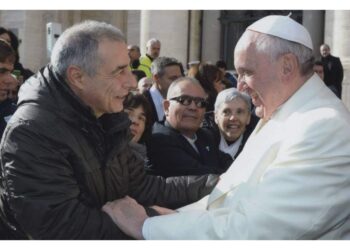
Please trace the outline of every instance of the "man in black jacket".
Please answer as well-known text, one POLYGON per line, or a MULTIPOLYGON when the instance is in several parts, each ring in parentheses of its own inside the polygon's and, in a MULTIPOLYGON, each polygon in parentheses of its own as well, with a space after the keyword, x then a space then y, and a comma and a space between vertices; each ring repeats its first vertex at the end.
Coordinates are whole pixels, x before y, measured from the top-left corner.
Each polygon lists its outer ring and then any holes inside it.
POLYGON ((324 80, 325 84, 331 88, 331 89, 336 91, 336 95, 341 99, 342 93, 343 70, 343 68, 340 60, 339 57, 332 56, 330 52, 330 48, 328 44, 324 44, 320 46, 321 60, 324 66, 324 80))
POLYGON ((153 61, 151 67, 153 83, 152 87, 147 91, 143 93, 150 103, 151 105, 151 123, 160 122, 164 121, 165 115, 164 117, 163 100, 166 98, 169 87, 173 81, 177 79, 183 75, 181 67, 182 67, 181 63, 174 58, 166 57, 159 57, 153 61))
POLYGON ((178 207, 198 199, 210 192, 218 177, 209 176, 169 179, 145 175, 144 162, 129 144, 130 138, 128 114, 122 112, 124 99, 136 84, 128 67, 129 59, 125 38, 119 30, 111 25, 101 22, 87 21, 67 29, 60 37, 55 45, 51 57, 51 64, 44 68, 22 86, 19 95, 18 108, 7 126, 0 148, 1 159, 0 206, 0 217, 6 225, 12 238, 47 239, 122 239, 127 238, 114 223, 108 214, 101 210, 102 206, 108 202, 127 196, 132 197, 147 207, 153 204, 170 207, 178 207))
POLYGON ((204 115, 207 102, 207 96, 204 90, 196 79, 189 77, 183 77, 174 81, 169 88, 167 98, 163 103, 166 119, 164 123, 155 123, 152 130, 152 135, 147 143, 148 154, 151 165, 149 169, 150 173, 167 177, 171 176, 192 175, 206 174, 210 173, 219 174, 226 170, 230 163, 226 161, 222 162, 222 156, 225 153, 220 153, 214 138, 210 132, 200 128, 204 115))

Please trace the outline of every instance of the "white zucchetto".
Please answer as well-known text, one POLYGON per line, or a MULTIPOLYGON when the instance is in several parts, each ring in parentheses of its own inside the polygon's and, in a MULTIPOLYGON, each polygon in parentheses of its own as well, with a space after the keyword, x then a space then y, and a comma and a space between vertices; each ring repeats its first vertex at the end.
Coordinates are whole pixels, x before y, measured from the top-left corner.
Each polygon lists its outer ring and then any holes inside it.
POLYGON ((247 26, 247 30, 255 31, 258 32, 274 36, 301 44, 313 50, 313 46, 310 34, 305 27, 294 20, 288 16, 271 15, 263 18, 255 22, 248 27, 247 26))

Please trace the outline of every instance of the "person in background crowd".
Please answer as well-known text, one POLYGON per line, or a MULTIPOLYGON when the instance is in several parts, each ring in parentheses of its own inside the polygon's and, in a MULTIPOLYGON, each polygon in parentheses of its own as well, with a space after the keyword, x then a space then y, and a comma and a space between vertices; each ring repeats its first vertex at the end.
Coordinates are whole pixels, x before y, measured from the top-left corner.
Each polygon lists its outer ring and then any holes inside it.
MULTIPOLYGON (((323 82, 324 80, 324 64, 320 61, 315 61, 313 68, 315 73, 322 79, 323 82)), ((338 96, 338 91, 335 86, 336 85, 328 85, 328 87, 334 94, 338 96)))
POLYGON ((16 35, 10 30, 8 30, 2 27, 0 27, 0 38, 2 38, 9 43, 14 50, 16 54, 16 60, 14 66, 14 70, 13 72, 16 76, 19 81, 19 85, 20 85, 35 73, 28 69, 23 67, 23 66, 20 62, 20 58, 18 49, 19 49, 20 42, 16 35))
POLYGON ((207 112, 209 111, 213 111, 214 109, 214 105, 216 98, 217 94, 221 91, 226 87, 222 81, 223 79, 223 74, 219 69, 219 68, 214 65, 210 64, 204 64, 199 67, 199 71, 195 77, 200 83, 204 89, 208 96, 208 100, 209 104, 207 108, 207 112))
POLYGON ((19 49, 20 42, 17 37, 13 32, 9 30, 9 34, 11 38, 11 45, 14 50, 15 50, 16 54, 16 59, 14 67, 14 72, 17 71, 20 73, 17 76, 18 81, 19 79, 20 85, 25 81, 35 74, 29 69, 24 67, 20 61, 20 57, 18 49, 19 49))
POLYGON ((229 165, 224 165, 221 161, 221 156, 212 134, 200 127, 203 119, 207 103, 206 99, 207 95, 197 80, 190 77, 184 77, 176 80, 172 83, 167 94, 167 98, 163 103, 166 119, 165 123, 154 123, 152 131, 152 135, 148 141, 147 145, 148 157, 151 164, 150 173, 166 177, 171 176, 208 174, 209 173, 217 174, 225 171, 229 165))
POLYGON ((344 105, 325 85, 313 71, 313 45, 309 32, 301 25, 287 16, 272 15, 262 18, 248 27, 237 43, 234 54, 235 64, 238 74, 238 90, 247 92, 251 97, 261 119, 246 143, 244 149, 225 174, 220 176, 220 181, 210 195, 200 201, 181 209, 177 214, 168 210, 168 215, 148 218, 142 206, 129 197, 105 205, 102 209, 112 216, 114 222, 127 234, 138 239, 198 239, 249 240, 270 239, 281 240, 350 239, 350 132, 350 113, 344 105))
POLYGON ((0 27, 0 39, 4 40, 5 41, 9 44, 11 45, 11 38, 9 34, 9 31, 3 27, 0 27))
MULTIPOLYGON (((19 95, 18 107, 7 126, 0 147, 0 165, 1 169, 0 192, 1 196, 0 217, 12 238, 27 239, 121 239, 127 238, 113 222, 110 216, 101 209, 106 203, 129 195, 145 206, 150 215, 157 212, 147 207, 154 204, 175 208, 196 200, 209 193, 217 181, 217 176, 184 177, 166 180, 160 177, 147 176, 144 167, 145 161, 130 146, 130 121, 127 114, 123 112, 123 102, 136 83, 128 67, 130 61, 124 36, 120 30, 109 24, 93 21, 86 21, 65 30, 57 41, 52 51, 50 64, 42 69, 22 85, 19 95)), ((6 65, 5 72, 12 70, 11 65, 6 65)))
POLYGON ((188 68, 187 76, 189 77, 193 77, 194 79, 199 70, 200 62, 201 61, 190 61, 188 64, 189 70, 188 68))
POLYGON ((146 48, 146 53, 145 55, 140 57, 140 64, 144 65, 147 69, 146 72, 146 76, 148 77, 152 77, 151 65, 154 60, 159 57, 160 53, 161 46, 161 42, 157 39, 155 38, 151 38, 151 39, 147 41, 146 48))
POLYGON ((144 71, 140 70, 133 70, 131 71, 135 78, 136 82, 139 82, 142 78, 146 77, 146 73, 145 75, 144 71))
POLYGON ((182 65, 179 61, 174 58, 164 57, 160 57, 153 61, 151 68, 152 74, 153 86, 149 90, 144 92, 144 94, 151 105, 152 111, 151 120, 152 124, 157 121, 158 122, 164 121, 165 115, 164 117, 163 100, 166 98, 169 86, 175 80, 182 76, 183 76, 182 65))
POLYGON ((236 88, 230 88, 224 90, 218 94, 214 107, 215 119, 217 126, 213 131, 217 139, 217 143, 219 150, 229 155, 230 155, 230 162, 228 166, 235 160, 242 150, 246 142, 254 127, 248 126, 251 121, 251 98, 247 94, 239 92, 236 88))
POLYGON ((149 70, 149 66, 144 65, 140 63, 140 59, 139 61, 141 55, 140 53, 140 49, 138 46, 134 45, 128 45, 128 52, 130 60, 130 69, 133 71, 143 71, 147 77, 151 77, 150 71, 149 70))
POLYGON ((151 124, 150 120, 151 116, 151 110, 150 105, 146 98, 141 94, 130 94, 124 102, 124 111, 127 113, 130 120, 131 121, 130 128, 131 135, 133 136, 130 143, 132 145, 136 152, 138 152, 143 159, 145 159, 145 167, 148 167, 149 162, 147 157, 146 142, 151 136, 151 124))
POLYGON ((150 137, 151 131, 151 120, 150 122, 151 114, 151 110, 150 105, 146 98, 141 94, 130 94, 124 102, 124 110, 128 115, 131 122, 130 129, 132 137, 131 141, 135 143, 144 143, 150 137))
MULTIPOLYGON (((16 106, 12 102, 8 101, 8 87, 14 80, 17 81, 11 74, 15 60, 15 53, 8 42, 0 38, 0 136, 2 137, 5 128, 10 117, 15 112, 16 106)), ((6 239, 11 236, 7 233, 6 227, 0 212, 0 239, 6 239)), ((1 206, 1 200, 0 202, 0 208, 1 206)), ((1 182, 1 176, 0 179, 1 182)))
POLYGON ((153 83, 152 79, 150 78, 145 77, 141 79, 140 79, 138 83, 138 89, 139 93, 143 94, 143 93, 147 91, 152 87, 153 83))
POLYGON ((13 91, 17 90, 18 81, 11 73, 13 70, 15 59, 15 52, 7 41, 0 39, 0 140, 2 136, 6 126, 9 120, 15 111, 16 110, 16 106, 13 102, 11 98, 13 97, 13 91))
POLYGON ((334 57, 336 56, 331 55, 331 51, 329 45, 325 44, 320 45, 321 60, 324 66, 324 81, 327 86, 331 86, 330 88, 335 91, 336 89, 336 94, 341 100, 342 92, 342 83, 344 74, 343 73, 343 68, 340 60, 339 57, 334 57))
POLYGON ((198 72, 195 77, 200 83, 204 89, 208 96, 208 105, 206 109, 205 117, 202 126, 205 128, 211 129, 216 126, 214 118, 214 104, 217 96, 219 92, 226 88, 225 82, 223 81, 224 79, 223 73, 219 69, 219 68, 214 65, 206 63, 200 66, 198 72))
POLYGON ((228 80, 231 86, 229 87, 237 87, 237 80, 234 75, 230 74, 232 73, 227 72, 227 66, 225 61, 221 60, 220 60, 216 62, 216 66, 221 70, 224 75, 224 78, 228 80))

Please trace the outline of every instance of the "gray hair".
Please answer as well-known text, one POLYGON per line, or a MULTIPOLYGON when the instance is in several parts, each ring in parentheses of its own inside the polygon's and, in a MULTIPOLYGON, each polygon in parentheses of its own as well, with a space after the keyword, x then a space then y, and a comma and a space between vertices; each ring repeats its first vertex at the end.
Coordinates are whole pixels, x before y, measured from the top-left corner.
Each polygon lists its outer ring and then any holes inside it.
POLYGON ((64 31, 57 41, 53 49, 51 56, 51 63, 55 71, 66 78, 66 70, 71 65, 75 65, 79 67, 90 76, 94 76, 96 73, 99 67, 103 62, 102 58, 99 58, 98 51, 99 43, 104 39, 108 39, 112 41, 126 42, 124 35, 119 29, 107 23, 94 21, 86 21, 81 23, 80 23, 73 26, 64 31))
POLYGON ((322 46, 330 50, 330 46, 329 45, 324 43, 325 44, 323 44, 319 47, 321 48, 322 46))
POLYGON ((154 75, 163 76, 165 72, 165 68, 169 66, 173 66, 176 65, 180 67, 181 70, 181 64, 177 59, 168 57, 158 57, 152 62, 151 67, 151 71, 152 75, 154 75))
POLYGON ((128 49, 135 50, 140 53, 140 49, 139 46, 135 45, 130 45, 129 44, 128 49))
MULTIPOLYGON (((313 72, 314 57, 312 49, 309 48, 301 44, 283 39, 273 36, 266 34, 261 33, 257 33, 256 37, 254 42, 256 47, 255 48, 259 53, 263 53, 270 56, 271 60, 277 60, 281 56, 285 54, 290 53, 294 54, 297 59, 300 66, 300 72, 303 77, 313 72)), ((247 30, 242 36, 246 35, 250 32, 254 32, 247 30)), ((238 42, 237 47, 238 48, 243 45, 238 42)))
POLYGON ((154 44, 157 43, 162 44, 159 42, 161 41, 155 38, 151 38, 151 39, 147 41, 146 47, 148 48, 154 44))
POLYGON ((218 94, 214 105, 214 112, 217 112, 222 104, 225 103, 229 102, 237 98, 242 99, 247 105, 249 113, 251 110, 251 99, 249 95, 245 93, 239 91, 235 88, 231 87, 233 88, 229 88, 222 91, 218 94))
POLYGON ((178 86, 180 83, 185 81, 190 82, 190 84, 196 85, 204 91, 202 92, 205 92, 203 88, 198 80, 192 77, 181 77, 172 82, 168 90, 167 94, 167 98, 168 100, 174 97, 176 97, 178 90, 178 86))

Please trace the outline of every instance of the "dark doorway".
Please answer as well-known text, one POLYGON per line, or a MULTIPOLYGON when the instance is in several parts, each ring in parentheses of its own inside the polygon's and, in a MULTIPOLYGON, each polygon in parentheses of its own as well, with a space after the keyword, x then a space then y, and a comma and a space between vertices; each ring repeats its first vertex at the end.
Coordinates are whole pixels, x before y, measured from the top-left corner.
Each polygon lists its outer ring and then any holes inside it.
POLYGON ((221 59, 226 61, 228 69, 234 69, 233 60, 234 62, 233 54, 235 46, 239 38, 248 26, 257 20, 265 16, 270 15, 287 15, 291 12, 291 18, 302 24, 302 10, 223 10, 220 15, 221 31, 221 48, 220 55, 221 59))

